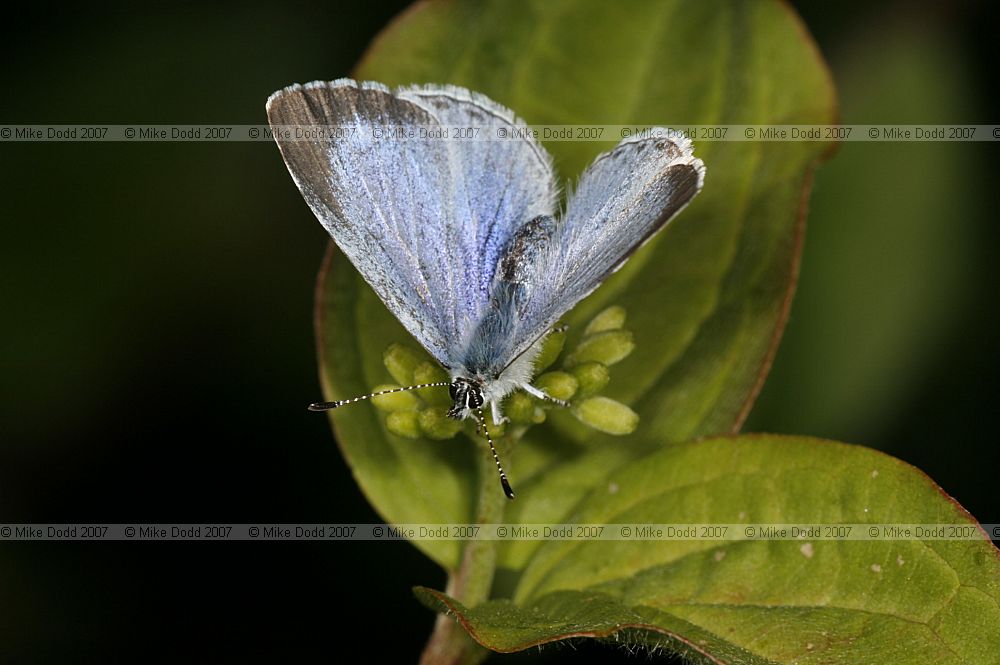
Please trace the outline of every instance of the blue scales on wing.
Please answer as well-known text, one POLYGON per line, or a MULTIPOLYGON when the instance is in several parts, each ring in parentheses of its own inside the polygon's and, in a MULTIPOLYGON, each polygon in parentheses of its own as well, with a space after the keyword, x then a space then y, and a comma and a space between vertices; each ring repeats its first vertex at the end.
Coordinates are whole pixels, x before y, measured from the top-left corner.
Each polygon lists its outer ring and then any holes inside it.
POLYGON ((392 90, 380 84, 342 80, 287 87, 268 99, 267 113, 287 167, 308 204, 339 247, 405 328, 446 368, 461 365, 472 336, 493 306, 490 296, 501 255, 521 226, 540 215, 552 215, 557 195, 549 155, 523 131, 523 124, 507 109, 478 94, 452 86, 417 86, 392 90), (298 139, 280 132, 281 127, 322 127, 327 133, 298 139), (477 126, 480 132, 496 132, 520 138, 500 141, 468 131, 477 126))
POLYGON ((494 308, 483 320, 475 338, 479 343, 467 351, 469 363, 497 375, 544 334, 570 309, 599 286, 612 273, 620 268, 632 253, 668 223, 701 190, 705 169, 701 160, 694 157, 690 142, 682 137, 670 137, 666 129, 653 130, 648 137, 624 139, 617 147, 597 157, 580 178, 576 189, 568 196, 565 212, 558 221, 540 217, 524 227, 510 240, 495 274, 491 300, 494 308))

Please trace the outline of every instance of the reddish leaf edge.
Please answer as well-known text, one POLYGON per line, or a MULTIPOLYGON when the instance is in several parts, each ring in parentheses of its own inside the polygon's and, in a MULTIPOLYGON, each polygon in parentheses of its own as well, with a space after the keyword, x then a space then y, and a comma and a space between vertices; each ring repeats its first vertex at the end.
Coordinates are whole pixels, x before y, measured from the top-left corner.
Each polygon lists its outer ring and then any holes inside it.
POLYGON ((941 487, 936 481, 920 468, 904 460, 872 447, 813 436, 776 433, 755 432, 736 435, 713 435, 697 439, 691 443, 705 442, 720 439, 731 440, 735 438, 748 441, 762 440, 766 439, 771 440, 793 441, 798 445, 832 445, 845 447, 858 448, 886 459, 892 463, 910 470, 914 472, 934 490, 953 506, 961 516, 974 523, 984 540, 991 544, 994 556, 1000 561, 1000 550, 979 522, 964 506, 941 487))
MULTIPOLYGON (((808 206, 816 170, 839 151, 840 141, 832 141, 824 152, 808 165, 804 173, 793 239, 794 246, 788 268, 788 285, 768 348, 762 359, 755 382, 728 433, 734 434, 739 433, 761 392, 772 367, 789 318, 799 279, 806 229, 808 206)), ((839 98, 831 70, 819 47, 802 18, 788 0, 779 0, 779 4, 790 16, 804 43, 808 45, 825 81, 831 101, 829 124, 840 124, 839 98)))
POLYGON ((689 658, 695 653, 716 665, 737 665, 734 661, 721 660, 690 640, 678 634, 655 625, 638 622, 618 624, 606 630, 572 631, 522 643, 510 648, 500 648, 487 642, 476 630, 474 626, 467 618, 468 608, 444 593, 427 587, 415 586, 413 591, 418 600, 431 610, 453 617, 472 639, 485 648, 497 653, 516 653, 527 649, 565 640, 579 638, 605 639, 630 630, 655 633, 674 641, 681 647, 676 652, 689 658))

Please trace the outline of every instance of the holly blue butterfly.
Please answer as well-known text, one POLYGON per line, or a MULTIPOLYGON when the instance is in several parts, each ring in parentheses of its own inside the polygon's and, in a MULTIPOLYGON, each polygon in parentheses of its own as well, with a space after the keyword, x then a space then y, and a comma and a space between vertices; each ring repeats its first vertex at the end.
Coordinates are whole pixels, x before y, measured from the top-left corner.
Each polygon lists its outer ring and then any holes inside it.
MULTIPOLYGON (((512 111, 481 94, 448 84, 390 88, 379 83, 342 80, 289 86, 267 99, 268 117, 287 168, 310 208, 341 250, 399 321, 449 373, 449 382, 399 388, 392 392, 436 385, 448 386, 453 404, 447 415, 460 419, 473 417, 486 434, 507 497, 514 497, 488 432, 482 407, 490 405, 495 422, 502 422, 501 401, 516 389, 565 405, 531 385, 533 365, 545 338, 561 316, 588 295, 695 197, 703 185, 705 168, 687 139, 659 130, 624 139, 615 148, 598 156, 580 177, 559 213, 559 189, 551 158, 512 111), (443 137, 449 130, 488 126, 491 135, 470 141, 443 137), (351 128, 350 132, 305 133, 303 139, 277 130, 284 127, 351 128)), ((310 405, 312 410, 326 410, 374 396, 310 405)))

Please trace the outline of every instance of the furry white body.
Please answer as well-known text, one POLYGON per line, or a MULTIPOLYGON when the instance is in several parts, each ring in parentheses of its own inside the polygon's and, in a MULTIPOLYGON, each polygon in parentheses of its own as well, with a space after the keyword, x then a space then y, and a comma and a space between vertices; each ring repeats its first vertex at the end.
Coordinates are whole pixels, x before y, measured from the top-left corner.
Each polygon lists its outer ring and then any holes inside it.
MULTIPOLYGON (((463 367, 455 368, 451 373, 451 380, 464 379, 474 381, 480 385, 484 402, 490 406, 495 424, 500 424, 507 419, 502 415, 501 401, 516 390, 521 389, 538 398, 556 401, 537 388, 530 384, 534 371, 535 363, 547 335, 540 338, 515 360, 495 378, 475 375, 463 367)), ((460 412, 460 418, 468 418, 473 414, 473 410, 467 407, 460 412)))

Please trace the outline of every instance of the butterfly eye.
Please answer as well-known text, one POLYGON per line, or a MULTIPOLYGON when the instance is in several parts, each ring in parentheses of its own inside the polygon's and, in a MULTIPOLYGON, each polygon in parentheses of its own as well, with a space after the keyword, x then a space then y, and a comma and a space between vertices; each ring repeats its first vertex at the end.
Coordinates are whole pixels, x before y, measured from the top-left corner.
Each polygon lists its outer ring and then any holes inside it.
POLYGON ((450 396, 453 401, 457 401, 459 397, 462 392, 463 385, 458 381, 453 381, 449 386, 449 392, 450 396))

